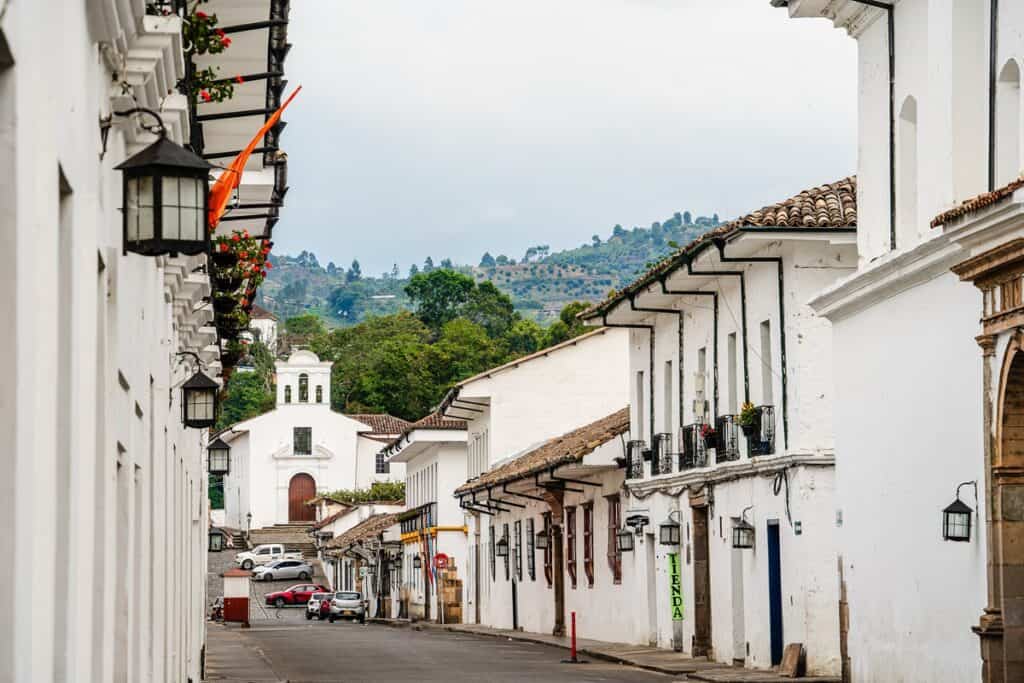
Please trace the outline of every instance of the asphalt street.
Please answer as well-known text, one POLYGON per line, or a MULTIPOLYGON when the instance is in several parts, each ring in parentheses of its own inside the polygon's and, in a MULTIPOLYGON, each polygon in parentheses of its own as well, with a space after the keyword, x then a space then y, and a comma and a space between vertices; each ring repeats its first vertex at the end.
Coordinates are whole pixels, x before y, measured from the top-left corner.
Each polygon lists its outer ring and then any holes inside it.
POLYGON ((300 608, 286 608, 279 611, 271 609, 266 617, 253 621, 253 628, 247 630, 210 623, 207 658, 207 681, 244 681, 264 683, 269 681, 318 682, 406 681, 455 683, 463 681, 532 682, 583 682, 614 681, 642 683, 671 681, 670 677, 621 665, 598 661, 576 665, 560 663, 567 656, 566 650, 542 645, 430 629, 418 630, 369 624, 365 626, 347 622, 306 621, 300 608))

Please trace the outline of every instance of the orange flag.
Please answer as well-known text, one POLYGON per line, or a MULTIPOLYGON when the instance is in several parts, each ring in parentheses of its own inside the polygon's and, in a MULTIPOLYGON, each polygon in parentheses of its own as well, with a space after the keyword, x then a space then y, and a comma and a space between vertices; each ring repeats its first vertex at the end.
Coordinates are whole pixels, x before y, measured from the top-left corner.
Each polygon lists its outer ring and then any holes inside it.
POLYGON ((216 228, 227 207, 231 194, 239 185, 245 165, 252 153, 267 133, 279 120, 282 114, 301 89, 300 85, 264 124, 250 142, 221 174, 210 189, 208 205, 208 219, 211 232, 216 228))

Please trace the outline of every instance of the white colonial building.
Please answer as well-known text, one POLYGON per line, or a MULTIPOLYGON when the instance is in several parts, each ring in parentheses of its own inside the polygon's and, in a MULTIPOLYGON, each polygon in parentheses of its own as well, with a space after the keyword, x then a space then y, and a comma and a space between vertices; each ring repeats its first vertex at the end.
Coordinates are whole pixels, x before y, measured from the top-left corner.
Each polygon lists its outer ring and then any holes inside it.
MULTIPOLYGON (((564 632, 568 617, 562 572, 552 571, 550 592, 544 575, 530 565, 533 536, 547 525, 553 538, 561 531, 564 494, 586 491, 588 496, 605 489, 612 495, 623 477, 607 456, 595 473, 613 480, 592 479, 585 486, 557 483, 559 465, 529 474, 538 476, 510 489, 503 480, 488 484, 488 474, 498 471, 508 462, 531 461, 539 456, 534 453, 550 441, 620 411, 628 404, 628 331, 603 328, 479 374, 456 385, 445 398, 440 409, 446 418, 466 421, 467 451, 462 483, 471 486, 457 491, 467 525, 468 556, 463 584, 463 621, 499 627, 523 626, 531 630, 564 632), (496 569, 497 540, 506 539, 509 556, 518 552, 519 562, 496 569)), ((595 614, 580 631, 581 637, 606 638, 611 631, 610 619, 621 614, 612 609, 616 594, 631 602, 632 595, 614 592, 613 582, 607 580, 602 600, 592 601, 581 593, 580 602, 593 602, 590 612, 595 614)), ((602 514, 602 501, 593 514, 602 514)))
POLYGON ((285 361, 276 362, 277 402, 274 410, 229 427, 218 435, 230 446, 230 471, 224 478, 225 526, 248 530, 289 522, 316 522, 316 509, 306 504, 320 493, 343 489, 363 489, 378 481, 401 481, 403 474, 400 467, 390 472, 378 455, 382 443, 392 440, 406 426, 405 422, 387 415, 343 415, 330 408, 330 362, 321 362, 312 351, 298 350, 285 361))
POLYGON ((825 17, 857 41, 859 111, 858 270, 814 298, 812 307, 832 322, 837 466, 836 510, 844 615, 844 675, 854 681, 1024 681, 1024 461, 1020 454, 1021 339, 1024 215, 1021 76, 1024 65, 1024 3, 983 0, 900 0, 890 9, 855 0, 792 0, 778 3, 796 17, 825 17), (957 500, 972 514, 969 535, 944 533, 944 511, 957 500))
POLYGON ((635 550, 622 560, 622 583, 631 585, 640 619, 621 620, 625 632, 613 639, 645 642, 724 662, 764 669, 780 663, 786 643, 802 643, 810 673, 839 674, 839 606, 834 517, 835 456, 832 432, 831 332, 828 321, 815 315, 805 302, 824 287, 854 270, 856 262, 856 182, 846 178, 747 214, 702 236, 651 269, 632 284, 582 315, 589 323, 630 329, 631 424, 620 518, 635 538, 635 550), (679 528, 679 543, 660 543, 663 523, 679 528), (673 611, 671 579, 681 576, 682 606, 673 611), (753 543, 734 543, 734 529, 753 531, 753 543))

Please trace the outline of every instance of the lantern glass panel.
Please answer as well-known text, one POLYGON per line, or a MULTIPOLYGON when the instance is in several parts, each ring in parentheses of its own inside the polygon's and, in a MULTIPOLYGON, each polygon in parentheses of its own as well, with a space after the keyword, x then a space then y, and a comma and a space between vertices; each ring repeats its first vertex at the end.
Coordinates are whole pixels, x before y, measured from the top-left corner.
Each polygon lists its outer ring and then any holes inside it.
POLYGON ((734 548, 745 549, 753 548, 754 542, 754 528, 745 522, 739 522, 733 528, 733 542, 732 544, 734 548))
POLYGON ((218 533, 211 533, 209 536, 209 551, 220 552, 223 548, 223 536, 218 533))
POLYGON ((508 543, 506 539, 503 538, 498 541, 496 545, 497 555, 500 557, 507 557, 508 553, 508 543))
POLYGON ((943 511, 943 537, 945 540, 958 541, 970 541, 971 517, 971 510, 968 506, 958 499, 943 511))
POLYGON ((420 569, 422 566, 422 561, 421 559, 418 555, 413 557, 413 567, 416 569, 420 569))
POLYGON ((208 389, 194 389, 186 392, 186 415, 189 422, 212 422, 214 419, 214 403, 215 391, 208 389))
POLYGON ((663 545, 679 545, 680 541, 680 530, 678 525, 674 523, 669 522, 660 525, 659 530, 660 534, 660 543, 663 545))
POLYGON ((209 453, 209 472, 212 474, 224 474, 228 473, 229 461, 229 452, 224 449, 211 449, 209 453))
POLYGON ((632 532, 627 529, 623 529, 618 532, 616 537, 618 549, 621 552, 632 552, 634 549, 634 540, 632 532))
POLYGON ((539 550, 546 550, 548 546, 548 538, 545 532, 541 531, 536 534, 535 539, 535 548, 539 550))

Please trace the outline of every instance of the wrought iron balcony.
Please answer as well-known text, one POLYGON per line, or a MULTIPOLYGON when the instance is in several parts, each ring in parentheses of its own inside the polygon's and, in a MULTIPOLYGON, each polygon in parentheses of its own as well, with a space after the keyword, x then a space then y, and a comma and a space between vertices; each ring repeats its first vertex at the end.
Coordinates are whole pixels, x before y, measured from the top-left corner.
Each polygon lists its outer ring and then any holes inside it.
POLYGON ((649 453, 646 449, 646 443, 642 440, 631 440, 627 445, 626 468, 626 479, 641 479, 644 475, 644 467, 645 453, 649 453))
POLYGON ((739 431, 735 415, 723 415, 718 417, 716 427, 717 438, 716 451, 716 462, 718 463, 738 460, 740 455, 738 435, 739 431))
POLYGON ((679 467, 681 471, 696 468, 708 466, 708 450, 704 438, 701 433, 703 423, 698 423, 684 426, 680 431, 680 438, 681 452, 679 456, 679 467))
POLYGON ((672 435, 669 433, 659 433, 654 435, 651 453, 651 472, 652 476, 656 476, 660 474, 667 474, 672 472, 673 459, 672 446, 672 435))
POLYGON ((753 424, 744 426, 743 430, 749 447, 750 456, 770 455, 775 452, 775 406, 765 405, 756 407, 756 418, 753 424))

